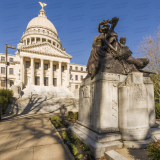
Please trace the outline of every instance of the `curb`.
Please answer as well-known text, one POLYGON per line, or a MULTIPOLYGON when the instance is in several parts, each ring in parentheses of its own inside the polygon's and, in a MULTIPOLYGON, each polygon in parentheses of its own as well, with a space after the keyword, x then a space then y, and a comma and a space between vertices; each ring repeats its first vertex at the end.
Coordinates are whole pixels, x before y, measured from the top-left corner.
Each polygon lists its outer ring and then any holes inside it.
MULTIPOLYGON (((72 155, 67 145, 65 144, 64 143, 63 138, 62 140, 60 133, 59 135, 59 131, 67 130, 69 128, 57 129, 54 127, 56 132, 57 132, 62 144, 70 159, 71 160, 75 160, 74 156, 72 155)), ((54 126, 52 122, 51 121, 50 119, 51 124, 54 126)))

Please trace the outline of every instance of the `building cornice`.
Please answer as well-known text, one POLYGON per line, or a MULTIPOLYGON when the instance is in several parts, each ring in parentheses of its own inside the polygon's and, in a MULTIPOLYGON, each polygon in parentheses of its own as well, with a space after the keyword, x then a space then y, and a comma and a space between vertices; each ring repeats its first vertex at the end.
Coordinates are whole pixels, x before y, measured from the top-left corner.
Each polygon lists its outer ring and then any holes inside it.
POLYGON ((25 52, 27 52, 41 55, 45 55, 58 57, 67 58, 71 59, 73 57, 71 56, 67 53, 66 52, 61 50, 62 49, 57 48, 53 45, 48 42, 42 42, 40 43, 33 44, 26 46, 22 46, 22 49, 21 47, 20 51, 25 52), (43 46, 46 45, 47 45, 53 48, 57 51, 61 53, 62 54, 64 55, 59 55, 52 53, 43 52, 31 50, 27 50, 29 49, 33 49, 31 48, 43 46))
POLYGON ((74 70, 70 70, 70 72, 76 72, 85 73, 89 73, 86 71, 74 70))
MULTIPOLYGON (((20 64, 20 61, 16 61, 12 62, 8 62, 10 66, 11 65, 20 64)), ((1 64, 6 64, 6 62, 4 61, 0 61, 1 64)))

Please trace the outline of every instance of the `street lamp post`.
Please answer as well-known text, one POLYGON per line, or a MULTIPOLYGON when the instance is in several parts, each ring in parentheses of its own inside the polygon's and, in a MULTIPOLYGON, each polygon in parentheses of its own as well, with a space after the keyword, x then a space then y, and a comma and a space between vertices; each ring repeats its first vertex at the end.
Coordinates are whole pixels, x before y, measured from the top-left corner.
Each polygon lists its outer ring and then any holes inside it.
POLYGON ((7 43, 6 46, 6 90, 7 88, 7 70, 9 63, 7 61, 7 48, 17 49, 15 48, 17 47, 11 46, 7 46, 7 43))

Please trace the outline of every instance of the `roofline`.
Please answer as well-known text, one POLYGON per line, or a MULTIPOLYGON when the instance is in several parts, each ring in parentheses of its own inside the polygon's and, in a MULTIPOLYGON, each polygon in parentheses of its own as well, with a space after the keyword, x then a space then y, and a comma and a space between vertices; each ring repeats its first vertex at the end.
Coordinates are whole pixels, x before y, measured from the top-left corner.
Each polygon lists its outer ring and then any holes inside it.
MULTIPOLYGON (((0 53, 0 55, 6 55, 6 53, 0 53)), ((17 55, 7 54, 9 56, 15 56, 17 55)))
POLYGON ((70 63, 70 65, 75 65, 86 66, 87 68, 87 65, 78 64, 70 63))

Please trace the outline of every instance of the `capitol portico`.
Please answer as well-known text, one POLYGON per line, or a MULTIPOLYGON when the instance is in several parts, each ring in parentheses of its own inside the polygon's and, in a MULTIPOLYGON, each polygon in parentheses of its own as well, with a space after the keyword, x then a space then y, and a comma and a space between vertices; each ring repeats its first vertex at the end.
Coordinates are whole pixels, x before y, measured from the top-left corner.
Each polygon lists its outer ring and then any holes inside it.
MULTIPOLYGON (((9 62, 8 71, 9 75, 8 76, 8 89, 12 85, 17 83, 20 79, 22 82, 22 86, 29 85, 52 86, 59 87, 63 86, 64 87, 68 87, 72 85, 72 90, 79 88, 81 81, 87 74, 85 65, 71 64, 70 61, 72 56, 68 54, 62 46, 60 39, 59 39, 57 31, 53 24, 47 19, 46 13, 42 8, 39 12, 38 17, 33 18, 28 24, 26 30, 23 34, 21 38, 20 42, 17 46, 17 50, 15 55, 8 55, 7 61, 9 62)), ((1 70, 1 87, 4 87, 5 69, 5 54, 0 54, 1 58, 0 64, 1 70)))

